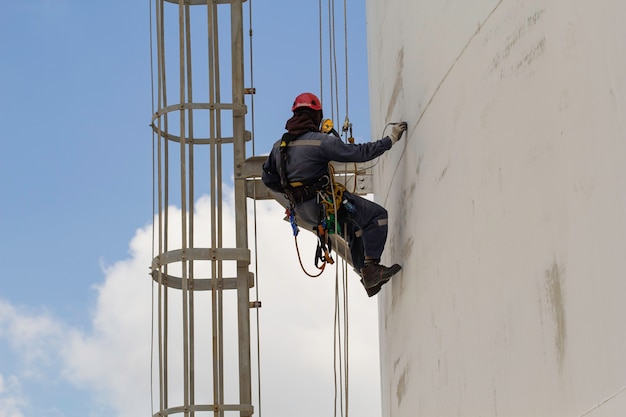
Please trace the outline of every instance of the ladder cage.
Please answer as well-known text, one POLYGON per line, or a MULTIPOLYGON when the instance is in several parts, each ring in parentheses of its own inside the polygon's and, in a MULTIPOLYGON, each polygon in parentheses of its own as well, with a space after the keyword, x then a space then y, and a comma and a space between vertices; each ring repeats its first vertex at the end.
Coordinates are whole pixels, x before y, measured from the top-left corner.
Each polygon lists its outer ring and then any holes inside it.
POLYGON ((151 123, 154 140, 154 256, 150 267, 154 286, 153 412, 155 416, 177 415, 252 416, 250 347, 249 289, 253 286, 247 237, 246 178, 235 176, 234 186, 223 186, 224 178, 230 179, 234 167, 243 165, 246 158, 246 142, 252 135, 245 130, 246 107, 244 102, 243 67, 243 1, 153 0, 151 11, 154 110, 151 123), (226 203, 235 208, 233 213, 222 210, 226 203))

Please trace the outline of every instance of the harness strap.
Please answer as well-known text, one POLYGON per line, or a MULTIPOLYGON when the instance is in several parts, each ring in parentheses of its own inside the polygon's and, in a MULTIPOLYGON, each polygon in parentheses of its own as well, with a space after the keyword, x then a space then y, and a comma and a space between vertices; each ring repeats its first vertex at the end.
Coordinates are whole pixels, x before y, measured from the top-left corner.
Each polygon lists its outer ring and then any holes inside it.
POLYGON ((286 152, 288 144, 296 138, 296 136, 287 132, 282 136, 280 146, 280 166, 279 173, 281 184, 286 193, 290 190, 291 186, 287 177, 287 171, 286 167, 287 161, 287 154, 286 152))

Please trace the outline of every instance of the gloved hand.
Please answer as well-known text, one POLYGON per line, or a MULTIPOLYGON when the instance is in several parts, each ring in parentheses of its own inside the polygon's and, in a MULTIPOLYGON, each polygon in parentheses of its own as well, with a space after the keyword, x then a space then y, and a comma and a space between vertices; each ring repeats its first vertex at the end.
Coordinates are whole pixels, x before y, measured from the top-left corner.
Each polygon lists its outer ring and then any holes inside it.
POLYGON ((392 144, 394 144, 401 139, 401 138, 403 134, 407 129, 407 123, 405 122, 400 122, 393 125, 392 128, 391 134, 389 136, 392 141, 392 144))

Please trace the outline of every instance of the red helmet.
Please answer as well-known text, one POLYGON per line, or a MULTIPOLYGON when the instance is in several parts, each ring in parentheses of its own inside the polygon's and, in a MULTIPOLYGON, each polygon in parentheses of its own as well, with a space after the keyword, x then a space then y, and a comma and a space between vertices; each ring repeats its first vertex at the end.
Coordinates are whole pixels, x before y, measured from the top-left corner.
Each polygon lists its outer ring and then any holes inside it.
POLYGON ((292 108, 292 112, 299 108, 309 108, 317 111, 322 110, 321 102, 315 94, 309 93, 302 93, 295 98, 292 108))

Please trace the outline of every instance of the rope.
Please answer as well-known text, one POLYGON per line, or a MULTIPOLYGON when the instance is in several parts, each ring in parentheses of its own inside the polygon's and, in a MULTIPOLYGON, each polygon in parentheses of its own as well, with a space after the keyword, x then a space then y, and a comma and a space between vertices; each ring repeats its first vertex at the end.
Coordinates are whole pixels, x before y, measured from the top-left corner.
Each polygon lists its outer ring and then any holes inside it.
MULTIPOLYGON (((155 246, 158 245, 158 254, 167 251, 169 195, 167 189, 162 193, 161 180, 164 174, 164 182, 169 182, 169 154, 167 140, 161 145, 162 132, 168 130, 168 116, 166 114, 156 120, 156 133, 153 125, 152 168, 153 182, 152 197, 152 255, 154 259, 155 246), (158 201, 156 212, 158 212, 158 228, 164 232, 158 234, 158 243, 155 235, 155 201, 158 201), (155 196, 155 188, 159 189, 155 196), (155 141, 156 143, 156 156, 155 153, 155 141)), ((155 15, 157 24, 156 35, 157 62, 159 78, 157 83, 158 105, 166 106, 165 64, 163 58, 164 38, 163 29, 164 23, 162 2, 156 2, 155 15)), ((155 272, 158 276, 157 304, 159 307, 157 325, 159 340, 166 340, 168 325, 161 314, 161 307, 167 311, 168 305, 167 292, 163 292, 163 276, 167 274, 167 265, 161 265, 155 272)), ((159 366, 159 399, 161 409, 167 408, 168 401, 166 388, 168 376, 167 369, 168 345, 165 341, 159 348, 158 362, 159 366)), ((155 90, 153 45, 155 44, 152 28, 152 6, 150 6, 150 59, 152 95, 152 109, 154 114, 155 104, 154 94, 155 90)), ((154 383, 154 333, 155 307, 154 282, 153 282, 151 306, 152 311, 151 350, 150 360, 151 364, 151 388, 154 383)), ((151 395, 151 409, 154 408, 153 389, 151 395)))
POLYGON ((317 268, 321 271, 317 274, 312 274, 307 271, 302 262, 299 248, 297 240, 297 236, 294 236, 295 245, 298 257, 299 262, 302 269, 305 274, 310 277, 313 278, 319 277, 324 271, 327 262, 323 262, 321 267, 317 268))
POLYGON ((346 119, 348 119, 349 111, 349 76, 348 53, 348 38, 347 7, 347 0, 344 0, 344 45, 345 67, 345 98, 346 110, 345 108, 346 119))
MULTIPOLYGON (((343 263, 341 282, 338 276, 338 269, 336 275, 335 308, 335 356, 339 356, 335 361, 335 384, 339 383, 340 401, 340 407, 343 416, 344 409, 346 417, 348 414, 348 380, 349 376, 348 369, 349 360, 348 359, 348 333, 348 311, 348 291, 347 268, 347 263, 343 263), (341 348, 342 344, 341 337, 341 313, 343 310, 343 326, 344 336, 343 351, 341 348), (337 376, 337 366, 340 370, 337 376), (344 298, 339 298, 342 293, 344 298), (345 398, 345 405, 343 402, 345 398)), ((336 399, 335 397, 335 409, 337 408, 336 399)))
MULTIPOLYGON (((347 267, 347 262, 343 262, 341 282, 338 276, 338 271, 336 269, 334 335, 334 365, 335 387, 335 417, 338 405, 342 416, 348 416, 349 393, 349 322, 348 318, 349 314, 347 267), (344 335, 343 350, 341 334, 342 329, 344 335), (343 311, 343 323, 341 320, 341 315, 343 311)), ((335 181, 334 168, 329 163, 329 170, 332 180, 330 184, 333 204, 335 214, 343 200, 343 194, 346 188, 343 184, 335 181)), ((347 223, 343 223, 343 238, 347 243, 347 223)), ((335 235, 340 235, 338 223, 338 218, 336 218, 335 227, 335 235)), ((347 172, 343 175, 347 176, 347 172)))
POLYGON ((333 353, 334 377, 334 390, 335 394, 334 401, 335 417, 337 410, 337 403, 339 399, 339 407, 343 416, 343 392, 342 388, 343 374, 341 344, 341 327, 339 326, 341 309, 340 308, 339 298, 340 292, 338 270, 337 268, 335 279, 335 307, 334 314, 333 353))
MULTIPOLYGON (((256 156, 255 145, 255 129, 254 78, 253 53, 253 17, 252 0, 248 0, 249 12, 249 55, 250 89, 253 91, 250 98, 251 102, 251 109, 250 113, 251 121, 251 133, 252 137, 251 144, 252 155, 256 156)), ((258 305, 259 299, 259 290, 258 233, 257 214, 256 183, 253 183, 253 239, 254 251, 255 271, 254 275, 255 283, 255 301, 258 305)), ((256 338, 257 360, 257 386, 258 416, 262 417, 262 395, 261 360, 260 310, 258 306, 256 309, 256 338)))
POLYGON ((337 73, 336 43, 335 28, 335 0, 330 0, 329 3, 329 72, 331 95, 331 113, 336 121, 339 119, 339 105, 337 73))
POLYGON ((322 0, 318 0, 318 5, 319 27, 319 35, 320 33, 319 40, 319 76, 320 87, 319 89, 320 93, 320 97, 323 101, 324 96, 323 93, 323 50, 322 29, 323 25, 322 24, 322 0))
MULTIPOLYGON (((154 415, 154 328, 155 302, 154 304, 155 282, 151 278, 151 319, 150 342, 150 403, 151 415, 154 415)), ((153 115, 155 109, 154 86, 154 76, 153 37, 152 0, 148 0, 149 16, 149 38, 150 72, 151 94, 151 107, 153 115)), ((155 177, 155 133, 152 129, 152 209, 151 216, 152 220, 151 243, 151 259, 154 259, 155 251, 154 247, 155 235, 155 193, 154 189, 155 177)))
MULTIPOLYGON (((341 416, 348 416, 348 306, 347 263, 344 263, 343 273, 340 281, 338 268, 336 269, 335 280, 335 301, 333 349, 334 355, 334 376, 335 396, 334 411, 336 416, 339 407, 341 416), (343 324, 341 319, 343 314, 343 324)), ((331 106, 330 116, 339 121, 339 102, 338 71, 335 29, 335 0, 328 0, 328 6, 329 68, 330 100, 331 106)), ((333 167, 329 163, 330 192, 321 198, 328 219, 332 215, 334 219, 334 230, 336 237, 341 234, 337 212, 343 201, 343 194, 346 190, 345 185, 335 182, 335 175, 333 167)), ((345 87, 345 103, 346 119, 345 126, 349 125, 349 103, 348 99, 349 87, 347 31, 347 0, 343 1, 344 20, 345 87)), ((319 4, 320 24, 320 93, 322 93, 323 78, 322 31, 322 9, 320 0, 319 4)), ((347 232, 347 228, 344 224, 343 232, 347 232)))
MULTIPOLYGON (((345 363, 347 368, 348 356, 346 348, 347 342, 347 329, 346 325, 347 305, 347 286, 346 273, 342 274, 341 286, 340 288, 339 271, 337 267, 335 275, 335 293, 334 332, 333 343, 334 387, 335 394, 334 401, 334 411, 336 417, 338 406, 342 417, 344 414, 344 409, 347 417, 347 389, 344 390, 344 375, 347 382, 347 375, 342 364, 345 363), (344 316, 344 336, 346 337, 343 352, 341 348, 342 344, 340 319, 342 311, 344 316), (343 307, 340 302, 340 295, 343 294, 343 307)), ((343 193, 345 187, 341 184, 335 182, 334 169, 329 163, 329 170, 332 206, 335 216, 334 232, 337 237, 339 234, 339 220, 336 214, 342 201, 343 193)), ((344 233, 348 227, 344 225, 344 233)))
POLYGON ((599 402, 594 406, 579 416, 583 417, 588 415, 595 410, 599 408, 606 403, 619 395, 623 392, 626 391, 626 385, 619 390, 615 393, 604 399, 599 402))

